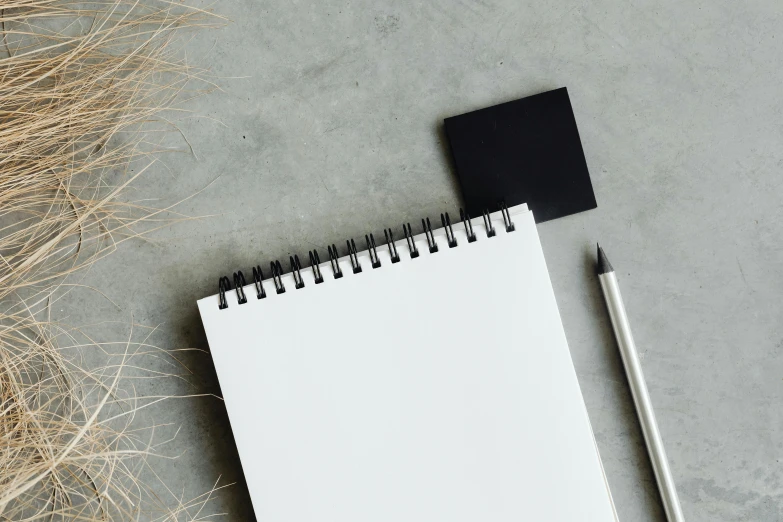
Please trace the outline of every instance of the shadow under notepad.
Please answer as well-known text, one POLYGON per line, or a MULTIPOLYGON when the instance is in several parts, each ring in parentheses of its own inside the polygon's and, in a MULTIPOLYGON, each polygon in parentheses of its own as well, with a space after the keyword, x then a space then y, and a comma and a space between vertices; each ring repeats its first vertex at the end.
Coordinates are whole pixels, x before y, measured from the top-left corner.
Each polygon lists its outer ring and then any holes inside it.
MULTIPOLYGON (((222 400, 215 399, 210 401, 206 407, 200 406, 194 414, 200 416, 200 424, 206 426, 201 448, 196 448, 203 457, 208 468, 214 469, 213 475, 221 478, 221 484, 233 484, 219 492, 223 503, 231 506, 231 512, 238 515, 238 520, 256 521, 256 519, 225 406, 222 400)), ((199 352, 187 352, 186 364, 192 371, 197 383, 198 393, 211 394, 222 397, 221 390, 209 350, 207 339, 199 313, 195 303, 200 296, 194 294, 187 299, 194 304, 188 312, 181 315, 181 323, 174 325, 188 346, 204 350, 206 354, 199 352)))

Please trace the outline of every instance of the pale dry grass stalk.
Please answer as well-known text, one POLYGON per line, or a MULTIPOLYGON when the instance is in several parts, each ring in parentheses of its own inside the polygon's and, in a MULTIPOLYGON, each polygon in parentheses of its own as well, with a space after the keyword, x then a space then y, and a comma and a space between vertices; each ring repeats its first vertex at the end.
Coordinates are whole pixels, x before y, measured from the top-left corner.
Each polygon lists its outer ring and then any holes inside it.
POLYGON ((140 425, 134 419, 142 410, 169 397, 137 397, 129 383, 136 379, 177 377, 175 352, 158 349, 148 343, 149 332, 140 341, 129 337, 120 351, 95 342, 78 330, 47 321, 40 322, 24 317, 3 316, 5 327, 0 333, 0 473, 0 518, 7 520, 137 520, 141 518, 160 521, 198 520, 216 488, 199 497, 185 502, 167 488, 161 480, 153 484, 142 482, 140 474, 155 475, 149 460, 170 458, 159 451, 166 441, 155 441, 155 433, 165 425, 140 425), (172 363, 172 373, 147 371, 146 358, 164 359, 172 363), (79 356, 85 349, 101 351, 105 356, 105 364, 86 364, 79 356))
POLYGON ((127 200, 123 193, 162 150, 161 133, 177 129, 160 112, 180 110, 181 102, 212 90, 204 71, 190 67, 182 57, 182 37, 189 29, 213 26, 221 21, 206 11, 177 2, 118 0, 80 3, 61 0, 0 0, 0 91, 0 520, 198 520, 211 493, 186 503, 162 485, 143 484, 139 478, 159 449, 154 439, 155 426, 135 426, 136 413, 164 397, 136 398, 133 378, 170 378, 178 374, 145 371, 149 357, 177 362, 174 354, 129 337, 118 356, 106 348, 116 344, 95 342, 82 332, 49 320, 49 306, 70 287, 68 277, 114 251, 118 243, 184 218, 171 207, 157 208, 127 200), (103 363, 85 362, 82 356, 92 351, 105 355, 103 363))
POLYGON ((162 129, 148 125, 163 109, 176 110, 175 102, 183 97, 198 95, 210 89, 202 73, 185 62, 173 41, 184 29, 209 25, 205 12, 163 1, 141 4, 132 0, 109 0, 104 3, 77 4, 59 0, 0 0, 3 45, 10 56, 0 61, 0 256, 0 299, 22 288, 51 283, 114 250, 119 239, 136 236, 138 223, 161 217, 161 210, 120 200, 117 196, 132 180, 128 169, 159 151, 153 136, 162 129), (127 175, 118 182, 117 172, 127 175))

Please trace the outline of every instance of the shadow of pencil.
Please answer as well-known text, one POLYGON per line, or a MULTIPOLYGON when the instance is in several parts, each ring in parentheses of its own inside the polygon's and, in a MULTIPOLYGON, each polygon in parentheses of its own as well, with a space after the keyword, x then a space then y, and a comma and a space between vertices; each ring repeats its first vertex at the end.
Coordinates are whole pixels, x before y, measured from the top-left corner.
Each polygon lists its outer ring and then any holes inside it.
MULTIPOLYGON (((648 507, 648 511, 652 515, 652 519, 666 522, 665 513, 652 466, 647 450, 640 424, 637 417, 632 395, 625 373, 622 360, 614 334, 606 305, 596 272, 596 257, 595 248, 592 244, 585 251, 583 270, 585 280, 591 283, 587 286, 591 309, 595 310, 600 326, 601 345, 605 347, 604 359, 612 362, 608 369, 611 373, 607 376, 616 382, 623 382, 621 399, 623 406, 621 412, 631 412, 623 416, 628 424, 629 446, 633 453, 632 460, 635 466, 637 480, 644 484, 648 507)), ((602 454, 608 454, 608 448, 603 448, 602 454)), ((608 477, 610 488, 612 483, 611 477, 608 477)), ((599 440, 599 451, 601 445, 599 440)))

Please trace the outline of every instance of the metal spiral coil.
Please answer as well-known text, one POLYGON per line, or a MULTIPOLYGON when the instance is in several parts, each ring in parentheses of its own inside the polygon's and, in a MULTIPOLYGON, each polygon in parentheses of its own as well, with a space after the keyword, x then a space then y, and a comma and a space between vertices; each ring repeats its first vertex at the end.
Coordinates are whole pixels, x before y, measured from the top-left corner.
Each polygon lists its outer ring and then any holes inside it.
POLYGON ((425 219, 422 219, 422 227, 424 231, 427 241, 430 253, 434 253, 438 252, 438 246, 435 240, 433 232, 431 226, 429 217, 427 217, 425 223, 425 219))
POLYGON ((320 270, 320 264, 321 262, 317 250, 313 250, 308 253, 309 255, 311 265, 313 272, 315 284, 323 283, 324 280, 320 270))
POLYGON ((453 248, 458 246, 456 238, 455 238, 448 212, 446 212, 444 218, 444 214, 441 214, 441 219, 444 230, 445 228, 447 241, 449 248, 453 248))
POLYGON ((273 281, 277 294, 281 294, 285 292, 285 288, 282 281, 282 275, 283 273, 281 265, 279 261, 271 262, 271 266, 273 281))
POLYGON ((263 284, 263 273, 260 266, 253 267, 253 278, 257 293, 257 298, 262 299, 266 297, 266 293, 263 284))
POLYGON ((369 234, 369 238, 366 234, 365 237, 367 245, 367 249, 370 255, 371 263, 372 268, 375 269, 381 267, 381 263, 377 253, 376 244, 374 239, 373 234, 369 234))
POLYGON ((395 245, 394 240, 393 233, 391 229, 384 229, 384 234, 389 251, 390 256, 392 264, 401 261, 395 245))
POLYGON ((243 304, 247 302, 246 296, 244 292, 244 287, 246 283, 243 273, 240 271, 233 273, 234 284, 237 295, 238 300, 238 304, 243 304))
MULTIPOLYGON (((288 256, 295 289, 301 289, 306 286, 301 272, 302 268, 298 255, 288 256)), ((270 265, 275 292, 280 295, 286 292, 282 277, 284 273, 280 261, 272 261, 270 265)), ((325 281, 321 268, 321 260, 316 249, 308 252, 314 283, 321 284, 325 281)), ((238 271, 232 274, 238 304, 247 304, 247 297, 244 291, 247 282, 242 272, 238 271)), ((382 267, 374 237, 372 233, 364 235, 372 269, 382 267)), ((440 215, 445 234, 447 245, 451 248, 459 246, 448 212, 440 215)), ((422 227, 430 253, 437 253, 439 249, 429 217, 422 220, 422 227)), ((343 273, 339 264, 339 255, 336 244, 328 245, 329 264, 335 279, 343 278, 343 273)), ((410 223, 403 223, 403 231, 411 260, 421 257, 414 240, 414 236, 410 223)), ((353 238, 346 241, 351 268, 354 274, 362 274, 362 267, 359 260, 357 248, 353 238)), ((392 264, 400 262, 401 257, 394 240, 393 229, 384 229, 384 236, 392 264)), ((253 281, 258 299, 263 299, 267 297, 266 291, 263 285, 264 277, 260 264, 252 269, 253 281)), ((220 309, 228 308, 226 295, 232 288, 229 277, 220 277, 219 282, 218 304, 220 309)), ((461 209, 459 215, 464 227, 468 244, 478 240, 469 214, 461 209)), ((499 207, 503 220, 504 227, 507 233, 515 231, 515 226, 505 202, 500 202, 499 207)), ((496 237, 496 231, 491 222, 489 208, 482 213, 487 238, 496 237)))

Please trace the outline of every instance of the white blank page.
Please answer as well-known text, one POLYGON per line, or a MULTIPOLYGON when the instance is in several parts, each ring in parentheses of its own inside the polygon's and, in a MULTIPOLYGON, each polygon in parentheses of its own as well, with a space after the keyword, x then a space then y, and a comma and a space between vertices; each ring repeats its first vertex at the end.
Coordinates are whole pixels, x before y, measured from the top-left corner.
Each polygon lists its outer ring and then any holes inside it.
POLYGON ((302 271, 306 287, 297 291, 289 274, 283 277, 287 292, 277 295, 270 280, 264 284, 268 297, 259 301, 251 284, 245 289, 249 302, 239 306, 234 291, 227 293, 228 309, 219 311, 217 295, 198 302, 258 521, 271 522, 593 521, 610 522, 615 519, 531 213, 520 207, 513 209, 516 232, 506 233, 499 213, 492 215, 497 237, 487 238, 481 219, 473 220, 478 241, 468 244, 462 223, 454 226, 459 246, 449 249, 442 230, 436 231, 440 252, 429 254, 423 235, 415 238, 421 257, 411 260, 404 238, 396 242, 401 261, 392 265, 385 243, 377 248, 383 267, 372 269, 365 251, 360 256, 364 272, 354 275, 346 258, 340 260, 344 277, 335 281, 327 261, 321 266, 325 281, 315 286, 310 267, 302 271))

